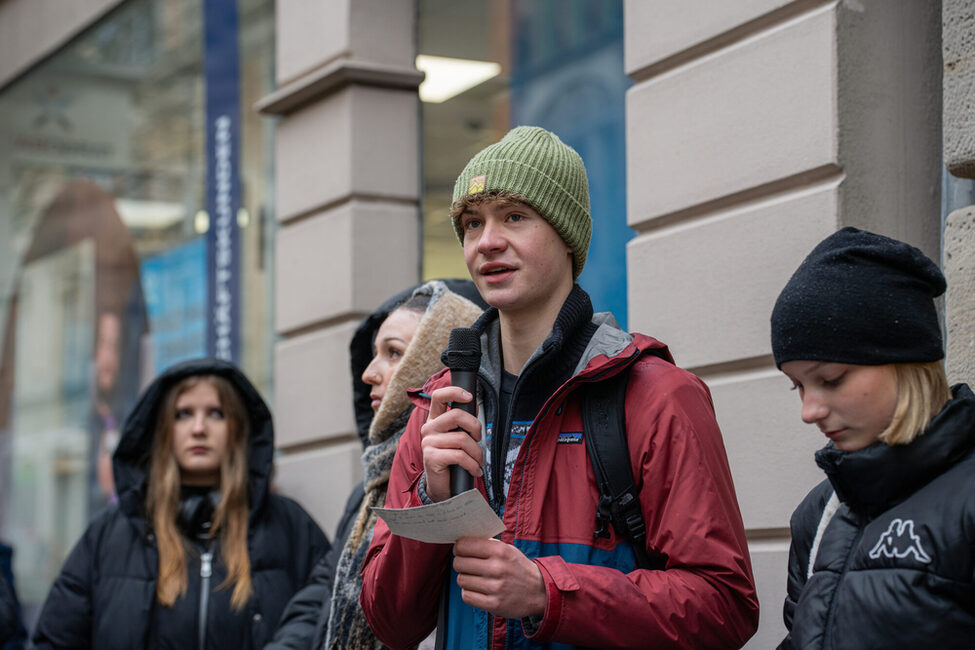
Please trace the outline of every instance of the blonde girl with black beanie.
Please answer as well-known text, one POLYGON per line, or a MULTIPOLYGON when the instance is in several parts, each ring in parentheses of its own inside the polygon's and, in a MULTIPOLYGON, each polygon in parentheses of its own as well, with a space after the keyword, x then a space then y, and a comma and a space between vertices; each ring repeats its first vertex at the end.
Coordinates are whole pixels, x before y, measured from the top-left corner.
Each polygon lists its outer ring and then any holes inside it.
POLYGON ((946 290, 941 270, 917 248, 888 237, 846 227, 823 240, 804 261, 778 297, 771 318, 771 341, 776 364, 791 380, 802 402, 802 421, 816 425, 828 442, 815 456, 827 478, 809 493, 792 516, 788 587, 783 616, 789 632, 779 648, 904 648, 971 648, 975 630, 975 396, 965 383, 949 388, 944 369, 941 324, 933 301, 946 290))

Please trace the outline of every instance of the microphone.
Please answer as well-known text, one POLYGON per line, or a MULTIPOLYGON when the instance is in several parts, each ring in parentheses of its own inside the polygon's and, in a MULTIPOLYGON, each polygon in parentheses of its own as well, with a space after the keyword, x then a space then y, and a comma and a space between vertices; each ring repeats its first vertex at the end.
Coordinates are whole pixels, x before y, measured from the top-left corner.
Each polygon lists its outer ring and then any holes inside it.
MULTIPOLYGON (((481 355, 480 336, 475 330, 468 328, 455 328, 450 333, 448 346, 443 356, 445 364, 450 369, 452 385, 462 388, 473 396, 472 401, 465 403, 451 403, 451 408, 457 408, 476 416, 476 400, 477 372, 479 368, 481 355)), ((451 497, 473 488, 473 476, 459 465, 452 465, 450 469, 450 479, 451 497)))

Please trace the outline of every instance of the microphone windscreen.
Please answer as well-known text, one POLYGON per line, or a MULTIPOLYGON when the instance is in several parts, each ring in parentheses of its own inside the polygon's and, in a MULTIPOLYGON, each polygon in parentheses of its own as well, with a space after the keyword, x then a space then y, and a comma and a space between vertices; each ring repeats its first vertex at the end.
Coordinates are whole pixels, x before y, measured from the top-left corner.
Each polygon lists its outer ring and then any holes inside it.
POLYGON ((479 369, 481 353, 479 333, 471 328, 455 328, 450 332, 448 347, 445 353, 445 365, 453 371, 460 371, 475 372, 479 369))

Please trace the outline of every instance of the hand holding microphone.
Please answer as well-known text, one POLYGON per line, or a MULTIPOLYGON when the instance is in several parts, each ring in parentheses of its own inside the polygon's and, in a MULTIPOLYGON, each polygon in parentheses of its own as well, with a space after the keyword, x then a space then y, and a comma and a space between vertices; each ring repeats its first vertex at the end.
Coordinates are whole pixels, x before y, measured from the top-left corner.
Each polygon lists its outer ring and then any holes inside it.
MULTIPOLYGON (((469 328, 456 328, 451 331, 445 356, 451 375, 452 385, 463 389, 475 397, 469 402, 451 404, 451 408, 458 408, 476 417, 476 398, 477 372, 480 365, 481 350, 479 333, 469 328)), ((473 478, 471 474, 458 465, 451 465, 450 470, 450 491, 452 496, 459 494, 473 488, 473 478)))
POLYGON ((427 422, 421 428, 421 442, 427 494, 436 502, 473 488, 473 476, 480 476, 483 457, 481 449, 477 443, 481 437, 481 428, 476 416, 476 377, 480 362, 480 337, 476 332, 467 328, 458 328, 451 331, 448 347, 443 356, 444 362, 450 370, 452 385, 433 391, 427 422))

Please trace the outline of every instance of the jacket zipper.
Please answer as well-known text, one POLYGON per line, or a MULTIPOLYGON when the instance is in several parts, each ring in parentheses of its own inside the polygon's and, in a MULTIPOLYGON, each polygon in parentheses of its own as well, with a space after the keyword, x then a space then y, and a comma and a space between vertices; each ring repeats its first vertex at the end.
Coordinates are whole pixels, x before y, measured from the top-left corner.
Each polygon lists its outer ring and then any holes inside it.
MULTIPOLYGON (((494 455, 492 471, 492 483, 494 500, 493 509, 498 513, 505 502, 505 496, 503 492, 504 468, 505 462, 499 459, 506 458, 509 448, 509 440, 507 435, 500 436, 501 431, 496 431, 496 437, 494 441, 494 455), (496 471, 499 465, 502 471, 496 471)), ((556 396, 566 391, 570 385, 581 383, 589 383, 597 381, 621 367, 627 368, 642 355, 643 351, 637 349, 620 364, 614 364, 591 377, 583 379, 573 376, 559 389, 548 398, 535 417, 535 421, 541 419, 543 415, 547 413, 556 396)), ((511 407, 515 400, 519 383, 524 374, 524 370, 518 377, 512 391, 512 398, 504 424, 510 428, 510 424, 513 420, 513 411, 511 407)), ((479 372, 479 380, 489 386, 493 385, 479 372)), ((497 399, 496 411, 500 404, 500 384, 497 395, 491 395, 497 399)))
POLYGON ((823 638, 824 642, 823 649, 828 650, 832 647, 830 632, 835 615, 836 597, 841 585, 842 581, 847 573, 855 555, 866 526, 866 522, 858 525, 858 529, 842 571, 836 582, 836 586, 832 594, 825 624, 823 638))
MULTIPOLYGON (((500 472, 493 468, 492 475, 493 493, 495 503, 493 509, 499 514, 505 503, 505 496, 503 491, 504 469, 504 461, 500 462, 496 459, 507 455, 507 436, 499 436, 500 432, 495 426, 495 438, 494 442, 495 464, 501 467, 500 472)), ((488 614, 487 637, 487 650, 491 650, 493 645, 495 618, 494 614, 488 614)), ((496 397, 495 412, 500 408, 500 385, 496 397)), ((511 411, 509 403, 509 417, 511 411)), ((506 418, 510 421, 510 417, 506 418)))
MULTIPOLYGON (((495 455, 492 479, 493 488, 496 505, 493 509, 497 512, 506 504, 506 496, 503 491, 504 472, 505 462, 499 459, 506 458, 509 447, 509 435, 496 436, 494 447, 495 455)), ((550 397, 546 401, 534 419, 531 428, 535 429, 535 423, 548 413, 556 395, 563 393, 571 384, 596 382, 620 366, 613 365, 590 378, 580 379, 573 377, 550 397)), ((518 378, 512 390, 512 397, 506 418, 507 432, 510 428, 510 424, 513 420, 513 405, 517 394, 518 384, 524 372, 518 378)), ((493 629, 495 617, 489 613, 488 618, 488 648, 492 648, 494 635, 493 629)), ((641 351, 637 350, 622 363, 622 367, 628 368, 632 361, 641 355, 641 351)), ((523 445, 530 443, 527 433, 523 445)), ((500 394, 497 399, 500 406, 500 394)))
POLYGON ((210 580, 212 573, 212 563, 213 551, 207 550, 201 554, 201 566, 200 570, 201 582, 198 633, 198 650, 205 650, 206 638, 206 628, 208 608, 208 600, 210 589, 210 580))
MULTIPOLYGON (((495 427, 494 453, 492 473, 493 490, 496 504, 495 511, 500 513, 505 504, 504 481, 504 471, 508 449, 508 436, 504 432, 510 432, 511 415, 513 403, 508 404, 508 412, 503 423, 497 423, 504 425, 505 428, 495 427)), ((517 390, 517 380, 512 393, 512 402, 517 390)), ((497 400, 496 411, 500 404, 500 393, 497 400)))
MULTIPOLYGON (((506 464, 506 458, 510 448, 510 427, 513 422, 514 406, 520 383, 529 368, 525 367, 517 377, 513 388, 504 423, 504 428, 495 432, 499 434, 504 433, 504 435, 496 435, 494 449, 495 453, 492 480, 496 504, 495 512, 499 512, 506 502, 506 495, 504 491, 504 472, 506 464)), ((497 400, 500 408, 500 398, 501 386, 499 382, 497 400)), ((500 380, 503 384, 503 376, 500 380)), ((504 371, 502 367, 502 376, 504 371)))
MULTIPOLYGON (((504 474, 504 461, 498 460, 507 456, 507 436, 502 436, 502 431, 497 427, 498 422, 496 417, 494 430, 495 436, 493 441, 492 476, 493 499, 492 508, 496 513, 500 513, 505 503, 505 496, 503 488, 504 474)), ((491 650, 493 646, 495 618, 493 614, 487 613, 487 633, 486 646, 487 650, 491 650)), ((500 408, 500 398, 501 387, 500 382, 496 391, 485 391, 485 398, 489 395, 495 400, 494 409, 496 413, 500 408)), ((506 418, 510 423, 511 408, 510 403, 506 418)), ((490 382, 483 378, 481 380, 488 386, 492 386, 490 382)), ((517 388, 517 381, 512 393, 513 398, 517 388)))

